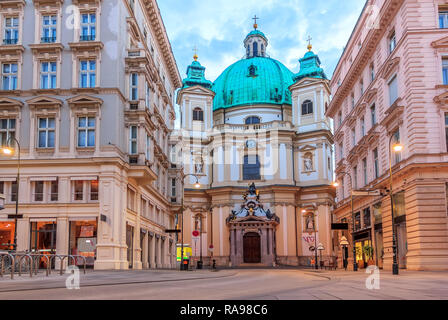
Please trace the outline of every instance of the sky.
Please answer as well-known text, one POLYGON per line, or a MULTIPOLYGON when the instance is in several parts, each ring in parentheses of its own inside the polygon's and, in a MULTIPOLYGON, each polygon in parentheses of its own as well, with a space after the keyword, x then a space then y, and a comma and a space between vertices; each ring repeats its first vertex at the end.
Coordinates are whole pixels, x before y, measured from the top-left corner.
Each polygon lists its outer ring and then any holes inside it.
POLYGON ((299 70, 299 59, 307 52, 307 37, 312 36, 313 51, 319 55, 324 69, 328 77, 332 76, 334 70, 364 5, 366 0, 206 0, 157 0, 160 10, 182 78, 186 77, 187 66, 193 61, 193 48, 197 46, 200 63, 206 68, 206 79, 213 81, 230 65, 243 57, 245 53, 243 42, 245 37, 253 28, 253 16, 261 17, 258 21, 258 29, 265 33, 269 41, 267 53, 270 57, 280 61, 295 73, 299 70))

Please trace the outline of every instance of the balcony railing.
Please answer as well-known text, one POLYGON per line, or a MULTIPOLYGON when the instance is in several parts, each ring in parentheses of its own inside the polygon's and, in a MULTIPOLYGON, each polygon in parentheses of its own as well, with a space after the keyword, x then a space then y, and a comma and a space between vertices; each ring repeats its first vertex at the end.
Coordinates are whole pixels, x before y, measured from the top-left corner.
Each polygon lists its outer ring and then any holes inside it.
POLYGON ((278 121, 273 121, 271 122, 256 124, 223 124, 215 126, 216 130, 221 131, 246 131, 267 130, 277 129, 284 130, 290 130, 294 128, 290 122, 278 121))
POLYGON ((56 41, 56 37, 42 37, 41 39, 41 43, 55 43, 56 41))
POLYGON ((96 40, 96 36, 94 35, 81 35, 80 37, 80 41, 94 41, 96 40))
POLYGON ((18 39, 4 39, 3 42, 3 44, 8 45, 14 45, 18 43, 18 39))

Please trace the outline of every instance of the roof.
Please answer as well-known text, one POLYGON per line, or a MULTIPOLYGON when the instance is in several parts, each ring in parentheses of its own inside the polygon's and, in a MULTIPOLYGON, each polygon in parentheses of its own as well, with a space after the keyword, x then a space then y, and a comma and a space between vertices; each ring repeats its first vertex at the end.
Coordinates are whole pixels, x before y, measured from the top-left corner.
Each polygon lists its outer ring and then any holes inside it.
POLYGON ((279 61, 266 57, 252 57, 252 58, 240 60, 228 67, 216 80, 213 85, 212 89, 216 94, 214 102, 213 110, 243 105, 268 104, 274 104, 278 105, 287 104, 291 105, 291 93, 288 88, 293 82, 294 74, 279 61))
POLYGON ((308 51, 303 58, 299 59, 300 65, 300 71, 295 75, 294 80, 295 82, 307 77, 317 78, 322 79, 328 79, 324 71, 320 66, 321 62, 318 56, 312 51, 308 51))

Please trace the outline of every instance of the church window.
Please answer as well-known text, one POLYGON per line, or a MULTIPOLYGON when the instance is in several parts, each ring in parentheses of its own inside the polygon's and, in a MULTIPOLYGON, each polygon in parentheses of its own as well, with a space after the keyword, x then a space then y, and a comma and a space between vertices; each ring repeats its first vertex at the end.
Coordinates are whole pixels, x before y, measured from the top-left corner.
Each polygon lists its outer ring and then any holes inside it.
POLYGON ((246 155, 245 157, 244 155, 243 174, 243 179, 246 180, 259 180, 261 179, 260 172, 260 164, 258 155, 246 155))
POLYGON ((255 42, 253 44, 253 56, 258 56, 258 44, 259 43, 255 42))
POLYGON ((314 113, 313 112, 313 104, 310 100, 306 100, 302 105, 302 115, 306 115, 314 113))
POLYGON ((259 124, 261 122, 259 117, 255 116, 251 116, 245 119, 245 124, 259 124))
POLYGON ((193 120, 196 121, 201 121, 205 120, 203 118, 203 112, 201 108, 195 108, 193 111, 193 120))

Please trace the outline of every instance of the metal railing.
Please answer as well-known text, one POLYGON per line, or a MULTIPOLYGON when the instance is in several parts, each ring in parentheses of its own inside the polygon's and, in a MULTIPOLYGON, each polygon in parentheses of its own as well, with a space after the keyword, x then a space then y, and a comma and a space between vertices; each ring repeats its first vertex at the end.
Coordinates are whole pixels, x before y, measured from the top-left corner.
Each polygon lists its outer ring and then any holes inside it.
POLYGON ((47 277, 51 274, 52 266, 54 265, 56 270, 56 259, 59 259, 60 266, 59 269, 59 273, 61 276, 64 272, 64 266, 66 271, 72 261, 72 265, 77 265, 77 264, 81 258, 82 262, 84 274, 86 274, 86 257, 79 255, 44 254, 24 252, 20 253, 10 252, 8 253, 0 253, 0 277, 9 272, 12 280, 17 270, 20 277, 23 271, 29 273, 30 277, 37 275, 40 268, 40 264, 44 259, 45 265, 45 272, 47 277), (67 263, 63 262, 67 259, 67 263))

